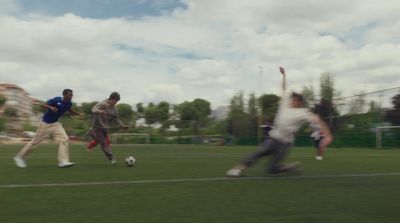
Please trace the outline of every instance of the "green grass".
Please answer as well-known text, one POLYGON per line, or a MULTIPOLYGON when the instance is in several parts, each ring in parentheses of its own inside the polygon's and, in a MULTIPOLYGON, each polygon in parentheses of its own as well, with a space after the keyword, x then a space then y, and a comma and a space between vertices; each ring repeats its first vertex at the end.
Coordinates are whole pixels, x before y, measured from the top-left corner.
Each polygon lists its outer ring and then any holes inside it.
POLYGON ((82 145, 71 145, 71 160, 77 163, 76 167, 61 169, 56 167, 56 159, 57 145, 40 145, 28 158, 28 168, 22 169, 15 167, 12 158, 22 145, 5 146, 0 144, 0 223, 31 222, 37 223, 48 222, 97 222, 146 222, 219 222, 240 223, 263 222, 273 223, 298 222, 312 223, 317 222, 364 222, 400 222, 400 176, 364 176, 340 177, 340 175, 379 173, 400 173, 400 150, 350 149, 329 149, 323 162, 314 160, 314 151, 310 148, 294 148, 288 160, 297 160, 302 162, 303 177, 268 177, 264 170, 266 159, 246 172, 246 176, 266 178, 256 179, 187 181, 181 182, 161 182, 133 183, 132 181, 173 179, 222 178, 227 169, 257 147, 220 147, 181 145, 155 145, 113 146, 119 162, 115 167, 108 164, 99 149, 89 154, 82 145), (114 181, 131 181, 125 184, 109 184, 68 186, 4 188, 4 185, 13 185, 85 182, 112 182, 114 181), (132 155, 138 160, 136 168, 125 167, 122 162, 126 155, 132 155))

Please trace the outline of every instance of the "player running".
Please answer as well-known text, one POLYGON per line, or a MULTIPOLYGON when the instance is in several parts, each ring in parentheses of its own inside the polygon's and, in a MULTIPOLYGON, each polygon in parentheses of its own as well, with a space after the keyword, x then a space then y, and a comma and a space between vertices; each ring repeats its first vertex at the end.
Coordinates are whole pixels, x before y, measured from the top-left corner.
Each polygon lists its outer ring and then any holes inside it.
POLYGON ((260 149, 256 152, 252 154, 246 159, 226 172, 226 176, 240 176, 245 169, 251 166, 263 156, 271 156, 268 171, 273 174, 284 173, 296 169, 299 163, 281 164, 287 155, 289 150, 293 145, 294 135, 303 123, 306 122, 315 123, 319 125, 324 136, 323 140, 321 142, 321 146, 325 147, 332 142, 332 136, 328 127, 318 116, 313 114, 307 109, 303 107, 303 96, 293 92, 290 96, 286 91, 286 75, 284 67, 280 67, 280 72, 283 76, 282 87, 283 92, 278 111, 274 123, 274 127, 270 132, 270 137, 265 143, 261 144, 260 149))
POLYGON ((26 144, 14 158, 15 163, 17 167, 24 168, 28 167, 27 166, 25 159, 35 146, 50 135, 52 135, 55 140, 59 142, 58 155, 58 166, 63 168, 64 167, 69 167, 75 165, 75 163, 69 161, 69 138, 62 125, 58 120, 64 113, 68 111, 73 114, 83 116, 83 114, 77 112, 71 109, 72 105, 71 101, 73 96, 73 91, 69 89, 65 89, 63 92, 63 97, 56 97, 50 100, 45 104, 42 104, 41 107, 48 109, 38 126, 35 137, 27 144, 26 144))
POLYGON ((119 118, 117 110, 116 111, 115 106, 121 98, 118 92, 112 92, 108 99, 98 103, 91 109, 93 117, 92 127, 89 131, 89 135, 94 139, 88 143, 87 148, 90 151, 97 145, 99 144, 105 155, 112 165, 116 165, 116 161, 113 156, 110 144, 109 131, 111 122, 115 121, 123 128, 128 128, 124 124, 119 118))

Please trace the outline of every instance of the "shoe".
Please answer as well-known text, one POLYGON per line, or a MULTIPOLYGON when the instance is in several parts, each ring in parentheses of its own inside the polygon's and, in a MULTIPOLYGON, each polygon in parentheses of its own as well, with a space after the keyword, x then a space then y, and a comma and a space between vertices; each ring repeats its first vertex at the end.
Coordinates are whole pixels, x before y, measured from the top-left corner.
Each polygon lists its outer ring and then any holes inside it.
POLYGON ((316 156, 315 159, 318 160, 323 160, 323 157, 321 156, 316 156))
POLYGON ((16 156, 13 158, 17 167, 21 168, 25 168, 27 167, 26 163, 24 159, 17 155, 18 156, 16 156))
POLYGON ((242 170, 238 169, 231 169, 227 171, 226 175, 230 177, 239 177, 241 176, 242 170))
POLYGON ((116 165, 117 161, 116 160, 112 160, 110 161, 111 165, 114 165, 112 166, 116 165))
POLYGON ((63 168, 70 167, 75 165, 75 163, 71 162, 60 162, 58 165, 58 167, 63 168))

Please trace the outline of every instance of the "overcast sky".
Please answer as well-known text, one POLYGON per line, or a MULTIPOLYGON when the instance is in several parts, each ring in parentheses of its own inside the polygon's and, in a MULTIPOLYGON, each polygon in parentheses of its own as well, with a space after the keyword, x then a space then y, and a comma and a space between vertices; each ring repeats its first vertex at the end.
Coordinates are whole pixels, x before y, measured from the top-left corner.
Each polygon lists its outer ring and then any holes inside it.
POLYGON ((74 89, 76 102, 100 100, 108 96, 110 92, 116 90, 121 93, 122 102, 130 104, 165 101, 177 103, 196 98, 203 98, 210 101, 213 107, 227 104, 236 91, 242 90, 246 93, 279 93, 280 76, 278 72, 278 65, 287 67, 290 90, 299 90, 305 85, 313 85, 316 91, 321 73, 328 72, 333 74, 337 88, 346 96, 363 91, 372 91, 400 86, 400 1, 390 0, 337 0, 333 1, 305 0, 143 0, 0 0, 0 82, 17 84, 26 89, 32 96, 43 100, 59 95, 64 88, 74 89))

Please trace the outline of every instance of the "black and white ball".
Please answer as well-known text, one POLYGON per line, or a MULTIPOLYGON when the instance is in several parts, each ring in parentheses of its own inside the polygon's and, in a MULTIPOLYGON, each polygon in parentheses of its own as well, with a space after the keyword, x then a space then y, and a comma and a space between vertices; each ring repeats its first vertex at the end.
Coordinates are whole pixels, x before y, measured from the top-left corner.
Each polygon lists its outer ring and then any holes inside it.
POLYGON ((124 161, 127 167, 133 167, 135 165, 136 161, 136 160, 133 156, 129 156, 125 158, 125 161, 124 161))

